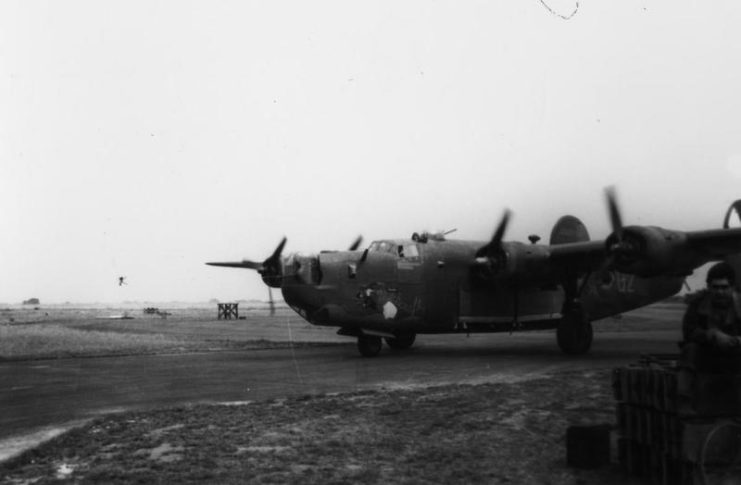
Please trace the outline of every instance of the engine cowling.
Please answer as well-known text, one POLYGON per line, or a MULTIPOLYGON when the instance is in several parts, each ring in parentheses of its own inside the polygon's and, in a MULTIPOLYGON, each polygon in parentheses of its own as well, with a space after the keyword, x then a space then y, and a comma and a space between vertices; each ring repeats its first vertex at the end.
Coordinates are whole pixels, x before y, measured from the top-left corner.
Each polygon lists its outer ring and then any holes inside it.
POLYGON ((665 275, 689 275, 694 267, 697 256, 688 245, 685 232, 669 230, 654 226, 629 226, 624 228, 618 233, 611 234, 605 241, 608 256, 611 260, 611 266, 620 272, 646 277, 665 275))
POLYGON ((525 283, 534 281, 542 283, 548 281, 551 270, 549 263, 549 252, 547 246, 514 242, 502 243, 500 248, 489 257, 480 257, 476 260, 479 271, 479 276, 486 280, 501 279, 525 283))

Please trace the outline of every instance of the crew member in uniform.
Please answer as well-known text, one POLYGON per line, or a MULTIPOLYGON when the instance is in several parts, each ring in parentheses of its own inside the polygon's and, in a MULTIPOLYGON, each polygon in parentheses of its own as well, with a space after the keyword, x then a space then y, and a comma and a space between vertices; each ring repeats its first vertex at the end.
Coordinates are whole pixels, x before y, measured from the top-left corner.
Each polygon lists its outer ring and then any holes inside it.
POLYGON ((735 273, 733 267, 727 263, 721 262, 712 266, 708 272, 706 280, 707 288, 691 297, 683 321, 683 354, 695 363, 704 366, 709 365, 719 371, 732 369, 721 369, 726 366, 736 367, 741 365, 741 299, 735 289, 735 273))

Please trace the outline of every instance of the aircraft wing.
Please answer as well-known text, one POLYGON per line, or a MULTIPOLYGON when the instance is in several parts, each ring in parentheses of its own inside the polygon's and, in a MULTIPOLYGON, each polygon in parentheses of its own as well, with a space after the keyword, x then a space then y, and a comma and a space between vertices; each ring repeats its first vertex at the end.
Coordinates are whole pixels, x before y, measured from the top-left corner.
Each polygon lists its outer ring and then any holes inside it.
POLYGON ((735 253, 741 253, 741 228, 734 228, 730 229, 722 229, 698 231, 690 232, 686 233, 688 245, 695 251, 704 255, 710 259, 708 260, 720 259, 735 253))
MULTIPOLYGON (((684 276, 705 263, 724 259, 732 254, 741 254, 741 228, 708 230, 688 232, 669 230, 653 226, 629 226, 603 240, 574 242, 544 246, 527 245, 522 243, 501 243, 501 253, 496 253, 491 257, 493 272, 485 273, 494 278, 514 278, 535 283, 562 281, 566 278, 576 278, 595 271, 614 270, 643 277, 666 276, 684 276)), ((485 259, 479 258, 476 264, 485 264, 485 259)))
POLYGON ((556 270, 560 272, 581 274, 597 270, 604 265, 607 257, 607 253, 605 241, 591 241, 559 244, 549 246, 550 258, 550 263, 556 270))
POLYGON ((580 274, 601 269, 614 269, 621 272, 646 277, 665 275, 686 275, 705 263, 726 258, 731 255, 741 253, 741 228, 708 230, 687 232, 669 230, 652 226, 630 226, 623 229, 620 235, 613 234, 603 241, 580 242, 549 246, 549 263, 551 270, 557 273, 580 274))

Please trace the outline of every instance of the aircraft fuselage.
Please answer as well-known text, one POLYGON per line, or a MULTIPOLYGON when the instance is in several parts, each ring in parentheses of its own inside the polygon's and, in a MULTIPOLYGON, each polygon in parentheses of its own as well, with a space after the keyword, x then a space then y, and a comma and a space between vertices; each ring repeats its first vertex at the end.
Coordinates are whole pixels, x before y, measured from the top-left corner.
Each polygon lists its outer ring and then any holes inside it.
MULTIPOLYGON (((375 241, 364 253, 355 251, 325 252, 312 256, 293 255, 286 258, 281 289, 285 300, 296 312, 313 324, 339 327, 347 334, 371 330, 391 333, 402 331, 418 333, 475 332, 489 332, 549 328, 555 328, 562 317, 564 291, 556 279, 547 284, 548 275, 536 275, 540 284, 534 286, 521 277, 510 280, 499 278, 489 282, 470 267, 483 243, 478 241, 442 240, 397 240, 375 241)), ((591 321, 636 308, 668 297, 679 291, 684 278, 679 276, 645 278, 613 271, 589 274, 581 293, 581 302, 591 321)), ((507 243, 512 252, 526 252, 530 258, 538 259, 549 247, 535 244, 507 243)))

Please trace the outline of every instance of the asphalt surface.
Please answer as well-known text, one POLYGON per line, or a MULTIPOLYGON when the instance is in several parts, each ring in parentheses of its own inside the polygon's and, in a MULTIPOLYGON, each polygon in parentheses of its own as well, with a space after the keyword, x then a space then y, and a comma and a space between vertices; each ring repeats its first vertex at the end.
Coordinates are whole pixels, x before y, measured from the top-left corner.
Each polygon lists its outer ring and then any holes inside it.
POLYGON ((633 362, 643 353, 676 353, 679 333, 671 331, 596 333, 591 353, 578 357, 566 356, 557 349, 554 333, 534 333, 463 336, 420 336, 414 347, 407 351, 384 350, 375 358, 361 358, 352 339, 345 345, 177 354, 20 361, 0 363, 0 444, 45 429, 111 412, 157 408, 191 403, 248 401, 307 394, 353 391, 363 389, 398 388, 451 383, 508 382, 573 369, 608 368, 633 362))

